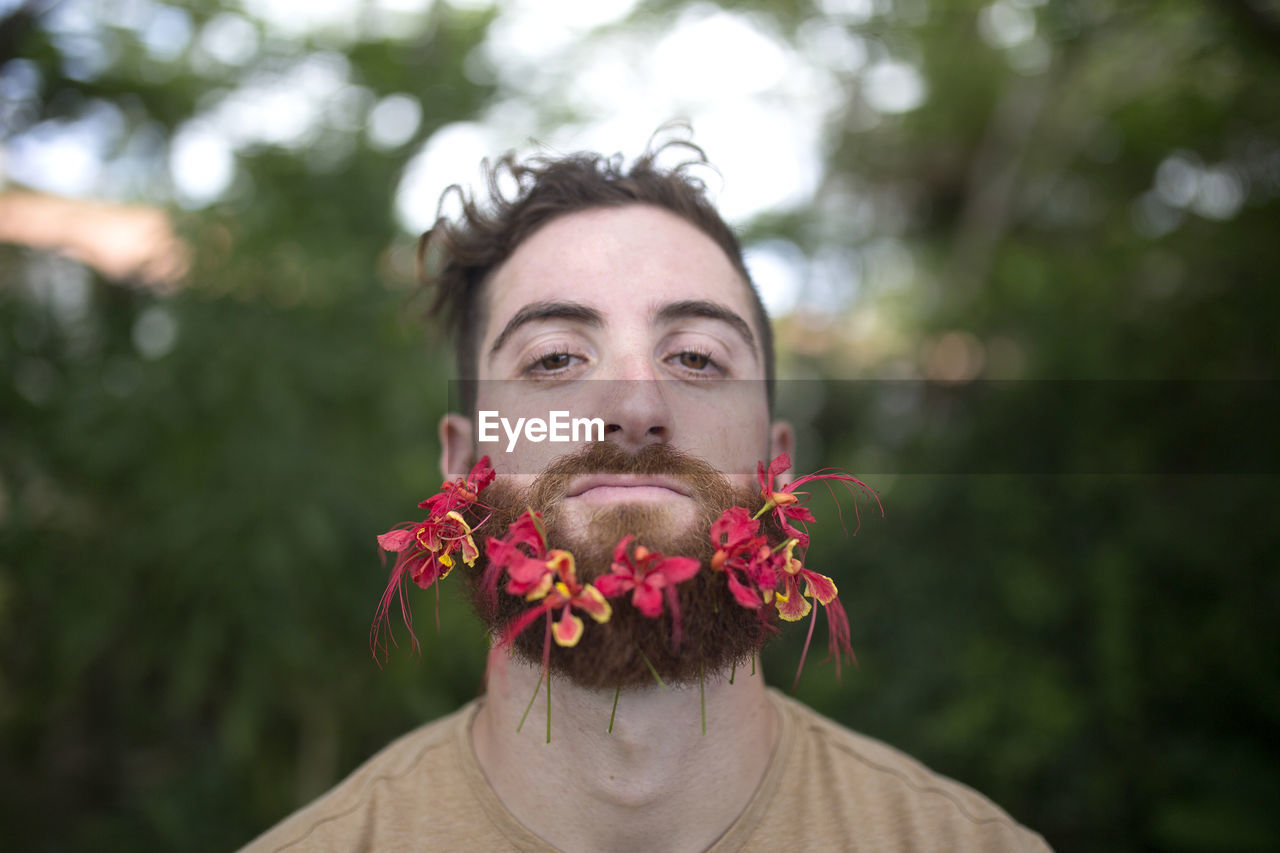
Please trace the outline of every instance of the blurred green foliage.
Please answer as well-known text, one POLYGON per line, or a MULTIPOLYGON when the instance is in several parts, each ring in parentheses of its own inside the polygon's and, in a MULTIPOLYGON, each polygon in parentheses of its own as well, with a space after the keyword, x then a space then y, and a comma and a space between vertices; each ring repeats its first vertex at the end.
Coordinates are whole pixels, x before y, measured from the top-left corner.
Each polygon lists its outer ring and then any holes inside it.
MULTIPOLYGON (((407 282, 412 243, 391 218, 393 191, 412 150, 444 123, 475 118, 496 93, 462 71, 493 16, 436 5, 411 35, 358 41, 345 50, 353 78, 379 95, 408 91, 422 100, 423 120, 412 140, 388 153, 360 141, 334 161, 309 148, 256 145, 239 152, 237 184, 223 201, 178 218, 195 254, 187 285, 172 295, 98 278, 76 263, 12 246, 0 251, 0 820, 8 849, 230 849, 333 783, 394 736, 475 696, 483 669, 484 633, 447 586, 435 635, 429 594, 417 595, 422 658, 397 650, 381 670, 368 655, 367 626, 384 582, 372 535, 407 517, 439 481, 435 427, 451 377, 436 330, 421 330, 407 282)), ((859 537, 816 536, 810 562, 839 581, 861 663, 838 684, 814 661, 798 695, 824 713, 897 746, 988 794, 1062 850, 1254 850, 1280 845, 1276 736, 1280 710, 1275 474, 1100 473, 1081 457, 1039 473, 950 474, 985 446, 1033 442, 1047 431, 1081 449, 1105 443, 1089 413, 944 405, 928 397, 888 411, 857 395, 829 395, 805 420, 802 466, 864 470, 889 507, 884 520, 865 510, 859 537)), ((802 311, 780 324, 789 374, 843 379, 927 374, 947 345, 981 346, 977 375, 1021 379, 1274 379, 1277 358, 1280 164, 1280 13, 1264 2, 1046 3, 884 3, 849 29, 919 64, 930 94, 921 109, 865 125, 855 91, 832 138, 827 183, 878 205, 870 227, 835 202, 750 223, 747 239, 787 238, 811 256, 834 244, 860 250, 867 261, 855 299, 820 325, 802 311), (1049 58, 1020 57, 978 39, 979 22, 995 6, 1033 11, 1049 58), (1200 195, 1175 203, 1155 190, 1159 176, 1198 175, 1200 195), (875 273, 887 245, 909 258, 893 275, 875 273)), ((0 19, 2 63, 18 56, 40 68, 39 99, 9 116, 5 137, 107 100, 130 122, 169 134, 244 71, 155 64, 128 29, 111 30, 115 58, 97 74, 79 73, 32 3, 0 19)), ((808 3, 750 3, 789 38, 818 13, 808 3)), ((765 653, 772 682, 789 684, 803 631, 765 653)), ((1128 453, 1153 460, 1184 423, 1164 418, 1128 453)), ((289 44, 264 40, 262 64, 326 46, 320 37, 289 44)), ((682 3, 643 4, 635 16, 675 15, 682 3)), ((187 7, 197 26, 222 8, 206 3, 187 7)), ((156 201, 154 175, 134 195, 156 201)))

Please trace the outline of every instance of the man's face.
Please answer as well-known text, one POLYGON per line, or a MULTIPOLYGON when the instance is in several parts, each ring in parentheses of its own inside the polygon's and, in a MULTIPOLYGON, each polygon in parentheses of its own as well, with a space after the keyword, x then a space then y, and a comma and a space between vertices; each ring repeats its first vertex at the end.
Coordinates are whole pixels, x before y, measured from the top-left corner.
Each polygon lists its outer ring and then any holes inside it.
MULTIPOLYGON (((569 411, 573 417, 602 418, 606 440, 632 450, 664 442, 723 471, 735 485, 752 485, 756 461, 770 457, 775 437, 785 444, 790 437, 783 427, 771 431, 764 386, 764 361, 747 286, 718 245, 692 225, 672 213, 651 206, 637 205, 572 213, 553 220, 525 240, 491 278, 483 295, 485 323, 479 338, 477 409, 497 412, 513 425, 518 417, 548 418, 550 411, 569 411)), ((446 474, 464 473, 471 455, 489 454, 497 472, 519 483, 542 471, 552 459, 574 452, 587 443, 534 442, 520 436, 510 453, 508 435, 498 427, 496 443, 477 443, 474 422, 469 436, 463 430, 447 434, 446 474)), ((625 492, 608 487, 566 499, 565 513, 584 515, 599 505, 616 501, 658 501, 679 511, 681 496, 638 486, 625 492)))
MULTIPOLYGON (((553 410, 603 421, 605 441, 632 455, 660 443, 705 463, 741 495, 753 489, 756 463, 790 449, 790 427, 769 422, 760 331, 752 325, 753 303, 746 284, 717 243, 677 215, 648 205, 577 212, 555 219, 526 239, 487 282, 478 361, 477 410, 493 412, 513 425, 520 417, 548 419, 553 410)), ((618 538, 618 519, 636 519, 648 547, 664 550, 707 539, 707 520, 728 506, 706 507, 705 492, 680 476, 580 472, 566 479, 555 500, 553 529, 567 539, 551 545, 607 555, 618 538)), ((494 493, 524 493, 554 460, 583 451, 591 439, 560 443, 519 436, 512 445, 505 428, 497 428, 497 443, 482 443, 477 421, 448 416, 442 426, 446 475, 463 473, 478 455, 488 454, 498 475, 494 493)), ((586 580, 608 570, 606 566, 582 566, 586 580)))

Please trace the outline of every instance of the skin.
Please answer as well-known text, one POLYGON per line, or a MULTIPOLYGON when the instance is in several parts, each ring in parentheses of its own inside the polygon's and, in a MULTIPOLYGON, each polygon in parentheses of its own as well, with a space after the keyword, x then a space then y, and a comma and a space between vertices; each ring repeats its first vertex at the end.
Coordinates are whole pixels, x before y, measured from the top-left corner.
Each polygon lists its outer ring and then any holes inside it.
MULTIPOLYGON (((746 284, 714 241, 676 215, 647 205, 576 212, 551 221, 525 240, 487 282, 485 327, 480 346, 478 408, 498 410, 504 416, 540 416, 559 408, 605 420, 605 439, 637 450, 649 442, 666 442, 709 461, 737 486, 752 486, 756 461, 794 450, 790 425, 769 421, 763 382, 717 383, 717 379, 764 380, 764 370, 746 284)), ((540 677, 539 669, 503 657, 491 661, 486 697, 471 732, 476 757, 502 802, 523 825, 562 851, 704 850, 741 814, 764 774, 780 729, 762 680, 740 668, 731 686, 726 673, 709 673, 706 683, 707 733, 701 733, 699 688, 643 688, 622 693, 612 734, 606 734, 615 692, 590 690, 552 679, 551 744, 545 743, 546 703, 540 696, 520 733, 515 729, 540 677)), ((489 453, 499 477, 522 485, 555 457, 579 446, 522 441, 508 454, 505 443, 477 446, 473 420, 451 413, 440 424, 445 476, 467 471, 480 452, 489 453)), ((597 509, 624 501, 664 506, 672 525, 691 525, 694 507, 676 483, 596 481, 564 500, 568 520, 583 525, 597 509)))

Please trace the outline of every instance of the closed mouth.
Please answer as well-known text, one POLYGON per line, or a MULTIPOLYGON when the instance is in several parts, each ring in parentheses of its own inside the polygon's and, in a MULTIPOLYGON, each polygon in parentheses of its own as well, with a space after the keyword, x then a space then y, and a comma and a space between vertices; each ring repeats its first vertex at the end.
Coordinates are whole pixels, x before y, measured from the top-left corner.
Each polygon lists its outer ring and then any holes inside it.
POLYGON ((656 497, 689 496, 687 487, 677 477, 665 476, 601 474, 582 477, 573 483, 567 493, 566 498, 581 497, 591 492, 593 497, 656 497))

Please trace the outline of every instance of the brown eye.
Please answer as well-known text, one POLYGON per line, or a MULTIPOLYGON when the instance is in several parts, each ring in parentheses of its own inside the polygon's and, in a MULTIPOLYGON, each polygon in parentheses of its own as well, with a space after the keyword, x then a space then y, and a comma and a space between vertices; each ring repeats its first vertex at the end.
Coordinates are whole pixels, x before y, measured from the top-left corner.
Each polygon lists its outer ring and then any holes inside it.
POLYGON ((569 366, 571 356, 567 353, 554 353, 543 357, 536 363, 542 370, 553 371, 563 369, 569 366))
POLYGON ((679 362, 681 366, 688 369, 701 371, 706 369, 710 364, 710 357, 704 354, 695 352, 684 352, 679 355, 679 362))

